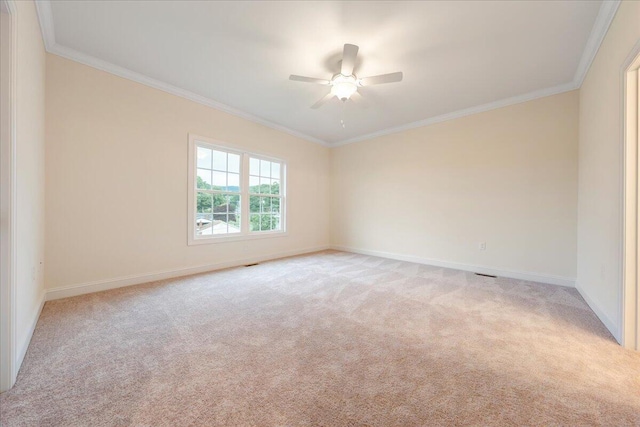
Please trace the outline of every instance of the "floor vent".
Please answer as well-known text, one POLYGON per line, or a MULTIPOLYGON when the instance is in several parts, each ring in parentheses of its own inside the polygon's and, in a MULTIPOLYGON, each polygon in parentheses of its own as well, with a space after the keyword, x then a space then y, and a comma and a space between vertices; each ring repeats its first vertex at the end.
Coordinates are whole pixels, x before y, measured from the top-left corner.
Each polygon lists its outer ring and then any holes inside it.
POLYGON ((249 267, 259 265, 259 263, 251 263, 253 264, 249 264, 245 265, 245 267, 249 267))
POLYGON ((475 273, 476 275, 486 277, 495 278, 498 276, 492 275, 479 273, 475 273))

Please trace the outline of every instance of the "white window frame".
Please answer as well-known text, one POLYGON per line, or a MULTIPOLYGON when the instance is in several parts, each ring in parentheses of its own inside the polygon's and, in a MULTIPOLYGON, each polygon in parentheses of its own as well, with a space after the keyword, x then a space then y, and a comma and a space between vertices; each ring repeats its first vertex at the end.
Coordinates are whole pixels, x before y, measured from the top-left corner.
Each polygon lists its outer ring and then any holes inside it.
POLYGON ((248 151, 235 145, 198 135, 189 134, 188 153, 188 245, 196 245, 266 238, 282 237, 287 235, 287 220, 286 172, 287 166, 285 160, 259 153, 248 151), (198 146, 240 155, 240 232, 236 233, 201 236, 196 236, 195 220, 197 205, 196 175, 197 171, 197 150, 198 146), (280 208, 280 230, 258 231, 250 231, 249 202, 249 161, 250 157, 268 161, 280 163, 280 191, 281 195, 280 208))

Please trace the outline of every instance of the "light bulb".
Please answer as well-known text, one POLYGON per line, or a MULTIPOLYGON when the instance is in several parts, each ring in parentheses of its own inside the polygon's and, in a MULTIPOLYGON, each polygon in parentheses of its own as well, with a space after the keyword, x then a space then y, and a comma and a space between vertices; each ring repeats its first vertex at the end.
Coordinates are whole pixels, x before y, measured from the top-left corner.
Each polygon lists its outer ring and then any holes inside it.
POLYGON ((357 90, 357 85, 356 80, 354 76, 346 76, 339 74, 333 79, 332 84, 331 93, 341 100, 344 101, 348 100, 357 90))

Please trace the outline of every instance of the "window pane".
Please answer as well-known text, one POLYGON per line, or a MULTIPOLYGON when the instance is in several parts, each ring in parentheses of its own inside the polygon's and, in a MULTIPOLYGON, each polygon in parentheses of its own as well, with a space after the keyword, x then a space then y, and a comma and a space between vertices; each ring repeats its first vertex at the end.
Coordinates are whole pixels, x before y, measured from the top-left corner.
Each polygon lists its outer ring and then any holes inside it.
POLYGON ((234 173, 239 173, 240 171, 240 156, 236 154, 229 153, 228 156, 228 171, 234 173))
POLYGON ((202 235, 211 234, 211 230, 213 219, 211 214, 196 214, 195 225, 196 235, 202 235))
POLYGON ((280 199, 278 198, 265 196, 251 196, 250 201, 250 231, 261 231, 280 230, 280 199))
POLYGON ((249 201, 249 212, 252 213, 259 213, 260 211, 260 197, 258 196, 250 196, 249 201))
POLYGON ((278 180, 281 178, 280 175, 280 163, 274 162, 272 162, 271 167, 271 177, 278 180))
POLYGON ((268 178, 260 177, 260 193, 265 194, 270 194, 270 190, 271 180, 268 178))
POLYGON ((250 230, 253 231, 259 231, 260 229, 260 215, 258 214, 251 214, 250 217, 250 230))
POLYGON ((225 234, 228 232, 227 227, 228 227, 227 222, 226 220, 227 216, 226 214, 214 214, 213 217, 213 223, 212 230, 211 234, 225 234))
POLYGON ((255 158, 250 158, 250 175, 259 176, 260 174, 260 169, 259 171, 260 165, 260 160, 255 158))
POLYGON ((240 191, 240 187, 239 174, 231 173, 229 173, 227 178, 228 180, 227 187, 228 191, 235 191, 239 192, 240 191))
POLYGON ((270 214, 265 214, 261 215, 261 220, 260 229, 261 231, 265 231, 272 230, 273 224, 273 216, 270 214))
POLYGON ((202 192, 197 192, 196 209, 196 213, 211 213, 213 204, 213 197, 211 194, 202 192))
POLYGON ((213 213, 219 214, 220 213, 225 213, 225 215, 228 211, 228 204, 227 195, 223 194, 214 194, 213 197, 213 213))
POLYGON ((232 212, 239 213, 240 209, 240 195, 230 194, 228 196, 227 194, 228 202, 230 205, 230 210, 228 211, 232 212))
POLYGON ((226 178, 227 174, 224 172, 220 172, 214 171, 213 174, 213 188, 216 190, 223 190, 226 186, 226 178))
POLYGON ((210 170, 202 169, 197 170, 196 188, 201 189, 212 189, 212 178, 210 170))
POLYGON ((201 147, 197 147, 197 167, 201 168, 212 169, 212 150, 207 148, 201 147))
POLYGON ((270 213, 271 211, 271 198, 269 197, 261 197, 261 213, 270 213))
POLYGON ((270 177, 270 168, 271 162, 264 160, 260 160, 260 176, 266 177, 270 177))
POLYGON ((281 199, 273 197, 275 198, 271 198, 271 212, 275 214, 280 214, 280 200, 281 199))
POLYGON ((228 211, 228 233, 238 233, 241 231, 240 220, 241 222, 240 209, 240 195, 227 195, 228 211))
POLYGON ((225 171, 227 170, 227 153, 225 152, 213 150, 213 168, 214 170, 225 171))
POLYGON ((272 180, 271 183, 271 194, 274 194, 279 195, 280 193, 280 182, 277 180, 272 180))
POLYGON ((260 178, 258 177, 250 176, 250 181, 249 186, 250 184, 249 192, 254 193, 259 193, 260 188, 259 190, 260 178))
POLYGON ((217 234, 236 233, 240 232, 240 195, 216 194, 213 197, 213 221, 211 227, 211 231, 202 233, 205 234, 217 234))

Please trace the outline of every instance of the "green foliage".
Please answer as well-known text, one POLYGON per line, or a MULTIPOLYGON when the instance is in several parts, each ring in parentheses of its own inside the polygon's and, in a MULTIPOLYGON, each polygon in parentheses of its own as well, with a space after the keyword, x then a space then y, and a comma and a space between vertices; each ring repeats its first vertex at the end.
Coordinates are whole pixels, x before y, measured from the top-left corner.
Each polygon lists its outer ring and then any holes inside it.
POLYGON ((250 196, 250 226, 252 231, 256 231, 275 230, 280 229, 280 212, 281 214, 280 200, 278 197, 264 196, 250 196))
POLYGON ((250 223, 251 231, 257 231, 276 230, 280 229, 279 224, 280 219, 279 215, 267 214, 250 214, 250 223))
POLYGON ((271 184, 265 184, 250 186, 248 191, 253 194, 265 194, 280 195, 280 186, 279 181, 271 184))
MULTIPOLYGON (((237 214, 237 210, 240 203, 240 196, 236 194, 210 193, 197 191, 197 213, 216 214, 214 219, 219 219, 236 226, 240 223, 237 214)), ((213 186, 205 182, 198 175, 197 180, 197 188, 205 190, 214 190, 223 191, 222 187, 213 186)))
MULTIPOLYGON (((253 231, 260 231, 280 229, 280 199, 277 197, 270 197, 269 194, 276 195, 280 193, 280 188, 279 183, 274 183, 250 187, 250 192, 255 193, 264 194, 264 196, 250 196, 249 201, 250 223, 250 229, 253 231)), ((197 191, 197 213, 204 214, 213 214, 208 219, 220 220, 228 222, 232 225, 239 226, 240 219, 237 210, 240 205, 240 196, 236 194, 212 193, 203 192, 197 191)), ((204 181, 199 177, 197 177, 197 188, 203 190, 214 190, 223 191, 223 188, 210 185, 204 181)))

